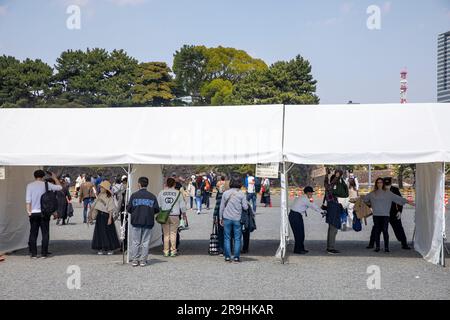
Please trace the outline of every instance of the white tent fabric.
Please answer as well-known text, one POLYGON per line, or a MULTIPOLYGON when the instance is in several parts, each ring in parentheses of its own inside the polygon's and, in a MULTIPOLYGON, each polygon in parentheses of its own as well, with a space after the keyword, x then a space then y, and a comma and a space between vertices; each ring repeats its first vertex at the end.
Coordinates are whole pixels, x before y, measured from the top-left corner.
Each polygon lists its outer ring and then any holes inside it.
MULTIPOLYGON (((418 164, 416 181, 417 195, 416 230, 415 248, 429 262, 438 263, 443 243, 444 199, 444 180, 441 166, 450 160, 450 127, 447 123, 450 118, 450 104, 385 104, 383 105, 361 105, 285 106, 284 139, 283 153, 285 161, 303 164, 381 164, 414 163, 418 164), (399 123, 408 123, 400 129, 395 126, 399 123)), ((286 232, 282 237, 289 237, 286 232)))
POLYGON ((27 247, 30 226, 28 217, 26 212, 25 201, 26 184, 32 180, 34 170, 39 169, 36 167, 15 167, 5 166, 6 180, 0 180, 0 252, 8 252, 27 247))
POLYGON ((310 164, 382 164, 450 162, 450 127, 447 122, 450 117, 450 104, 383 104, 381 105, 331 105, 309 106, 291 105, 285 106, 284 149, 285 160, 295 163, 310 164))
POLYGON ((444 203, 445 181, 445 170, 442 163, 432 163, 428 164, 418 164, 416 168, 416 211, 415 220, 416 228, 414 244, 415 250, 419 252, 427 261, 435 264, 439 264, 443 244, 442 240, 445 232, 445 207, 444 203))
MULTIPOLYGON (((446 123, 450 117, 450 104, 385 104, 387 105, 267 106, 138 108, 72 109, 0 109, 0 166, 33 166, 48 165, 57 166, 138 164, 147 165, 174 164, 232 164, 282 162, 286 161, 302 164, 354 164, 437 163, 450 162, 450 127, 446 123), (58 123, 68 124, 68 128, 62 131, 55 128, 58 123), (397 130, 396 124, 401 122, 409 124, 397 130)), ((422 178, 417 181, 417 188, 430 196, 435 189, 438 196, 425 205, 426 196, 419 201, 417 249, 430 261, 435 263, 439 236, 443 203, 443 190, 434 175, 429 179, 422 178)), ((23 212, 23 195, 26 183, 32 175, 23 167, 16 180, 11 181, 14 191, 3 192, 0 207, 0 226, 8 225, 12 216, 23 212)), ((0 240, 9 239, 10 247, 24 246, 24 235, 13 235, 7 232, 0 240)), ((287 239, 287 203, 285 198, 282 204, 282 218, 281 239, 287 239)), ((156 167, 136 166, 136 176, 143 172, 152 172, 157 178, 156 167)), ((280 251, 284 256, 286 242, 282 240, 280 251)), ((0 182, 0 188, 9 188, 8 182, 0 182)), ((20 220, 16 228, 27 228, 20 220)), ((423 172, 434 169, 424 165, 423 172)))
POLYGON ((283 105, 271 106, 205 107, 188 108, 184 107, 150 108, 136 108, 34 109, 0 109, 0 165, 108 165, 133 163, 146 164, 227 164, 278 162, 282 160, 282 137, 283 105), (58 124, 71 124, 62 131, 58 130, 58 124))

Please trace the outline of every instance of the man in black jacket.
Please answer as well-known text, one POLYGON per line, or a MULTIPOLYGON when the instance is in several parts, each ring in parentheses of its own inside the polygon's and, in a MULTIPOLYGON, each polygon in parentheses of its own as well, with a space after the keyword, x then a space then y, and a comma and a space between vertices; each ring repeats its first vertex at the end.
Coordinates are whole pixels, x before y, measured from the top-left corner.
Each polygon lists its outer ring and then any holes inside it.
POLYGON ((138 179, 139 190, 131 195, 130 199, 127 206, 127 212, 131 213, 131 249, 130 253, 132 264, 134 267, 139 265, 143 267, 146 267, 151 236, 151 231, 154 225, 155 221, 154 215, 159 212, 159 207, 156 196, 151 193, 147 190, 148 182, 148 178, 142 177, 138 179))
MULTIPOLYGON (((412 249, 408 245, 406 236, 401 220, 401 214, 404 207, 399 205, 393 202, 391 206, 390 212, 390 216, 389 221, 391 225, 395 235, 397 239, 402 245, 402 249, 407 250, 412 249)), ((399 188, 392 186, 392 177, 387 177, 383 179, 387 190, 389 190, 396 195, 401 196, 399 188)), ((366 248, 373 248, 375 240, 374 228, 373 227, 371 234, 369 246, 366 248)))

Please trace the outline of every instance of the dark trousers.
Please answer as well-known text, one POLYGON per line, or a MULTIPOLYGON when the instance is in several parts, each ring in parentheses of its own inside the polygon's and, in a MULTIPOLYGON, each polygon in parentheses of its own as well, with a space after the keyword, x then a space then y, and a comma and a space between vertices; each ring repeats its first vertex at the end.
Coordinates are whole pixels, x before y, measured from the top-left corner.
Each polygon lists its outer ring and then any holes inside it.
POLYGON ((39 232, 39 229, 41 229, 42 237, 41 255, 45 255, 44 256, 48 254, 49 239, 49 229, 50 219, 41 217, 41 213, 37 214, 33 214, 29 219, 31 228, 30 227, 29 246, 29 250, 32 256, 37 256, 37 240, 39 232))
POLYGON ((375 231, 374 237, 376 248, 380 248, 380 239, 381 233, 383 233, 384 245, 385 248, 389 248, 389 235, 388 231, 389 221, 389 217, 381 216, 375 216, 373 217, 374 221, 374 233, 375 231))
POLYGON ((218 232, 218 238, 219 252, 222 253, 223 253, 224 249, 224 227, 220 225, 220 223, 219 222, 217 230, 218 232))
POLYGON ((293 231, 295 242, 294 253, 300 253, 300 252, 305 250, 304 243, 305 237, 304 224, 302 215, 299 213, 291 210, 289 214, 289 219, 290 225, 293 231))
POLYGON ((191 196, 190 199, 190 209, 193 209, 194 199, 195 198, 191 196))
POLYGON ((249 248, 250 237, 250 233, 249 230, 246 229, 246 230, 242 232, 243 238, 243 245, 242 249, 244 252, 248 252, 249 248))
MULTIPOLYGON (((402 246, 404 247, 408 246, 407 239, 404 229, 402 225, 401 219, 397 219, 396 215, 391 215, 389 218, 389 222, 394 232, 395 236, 399 242, 401 242, 402 246)), ((375 240, 375 225, 372 229, 371 233, 369 246, 374 246, 375 240)))

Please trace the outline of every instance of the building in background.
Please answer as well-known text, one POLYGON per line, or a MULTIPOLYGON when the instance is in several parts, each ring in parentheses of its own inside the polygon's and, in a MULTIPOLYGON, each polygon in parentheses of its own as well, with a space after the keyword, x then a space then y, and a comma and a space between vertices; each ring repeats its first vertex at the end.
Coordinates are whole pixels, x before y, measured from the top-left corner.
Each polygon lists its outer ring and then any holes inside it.
POLYGON ((438 36, 438 56, 437 79, 437 102, 450 102, 450 31, 438 36))

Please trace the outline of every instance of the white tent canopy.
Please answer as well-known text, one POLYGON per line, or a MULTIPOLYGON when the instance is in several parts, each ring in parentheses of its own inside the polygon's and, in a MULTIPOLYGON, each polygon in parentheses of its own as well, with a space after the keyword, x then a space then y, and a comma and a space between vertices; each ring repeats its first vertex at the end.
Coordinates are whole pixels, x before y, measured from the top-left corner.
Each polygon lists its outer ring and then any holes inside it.
POLYGON ((0 109, 0 165, 101 165, 130 164, 232 164, 266 162, 278 162, 282 160, 282 139, 283 105, 271 106, 209 107, 131 108, 39 109, 0 109))
MULTIPOLYGON (((443 239, 445 235, 445 206, 444 202, 445 182, 444 162, 450 162, 450 127, 447 122, 450 117, 450 104, 385 104, 383 105, 335 105, 307 106, 293 105, 285 106, 284 137, 284 145, 283 152, 285 161, 302 164, 396 164, 413 163, 418 164, 416 176, 416 229, 415 248, 427 261, 437 264, 443 257, 443 239)), ((285 227, 281 229, 282 239, 288 237, 287 218, 287 208, 282 213, 282 220, 285 227)))
MULTIPOLYGON (((280 105, 262 106, 140 108, 70 109, 0 109, 0 166, 7 166, 6 180, 0 180, 0 251, 7 251, 26 246, 25 237, 14 233, 27 234, 28 225, 21 200, 27 179, 31 180, 31 167, 47 165, 75 166, 82 165, 134 165, 136 177, 141 173, 154 176, 153 186, 157 189, 162 187, 160 164, 233 164, 283 162, 306 164, 366 164, 421 163, 417 171, 417 190, 423 190, 417 198, 416 219, 417 234, 416 249, 429 261, 437 264, 444 234, 443 164, 450 161, 450 127, 445 123, 450 117, 449 104, 286 106, 280 105), (398 123, 406 124, 397 130, 398 123)), ((286 197, 282 197, 281 251, 284 256, 288 228, 286 197)))

